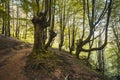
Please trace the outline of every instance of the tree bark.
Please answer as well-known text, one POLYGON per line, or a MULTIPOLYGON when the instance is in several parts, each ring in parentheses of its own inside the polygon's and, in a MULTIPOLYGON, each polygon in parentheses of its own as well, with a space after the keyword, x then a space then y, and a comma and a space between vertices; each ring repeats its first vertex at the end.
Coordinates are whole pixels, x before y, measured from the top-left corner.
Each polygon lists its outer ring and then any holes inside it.
POLYGON ((38 54, 44 51, 44 45, 45 47, 44 40, 44 27, 42 23, 41 22, 42 20, 41 19, 42 15, 41 17, 37 16, 33 18, 32 21, 34 25, 34 42, 33 49, 33 53, 38 54), (40 25, 40 23, 41 23, 41 24, 40 25))

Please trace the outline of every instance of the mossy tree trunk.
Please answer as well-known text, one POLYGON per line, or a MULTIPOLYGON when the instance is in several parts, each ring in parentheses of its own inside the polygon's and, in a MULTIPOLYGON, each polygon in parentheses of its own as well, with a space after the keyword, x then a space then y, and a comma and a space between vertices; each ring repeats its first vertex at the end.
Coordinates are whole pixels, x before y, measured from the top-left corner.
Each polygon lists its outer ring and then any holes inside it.
POLYGON ((37 8, 38 10, 32 19, 32 22, 34 26, 34 42, 33 49, 30 55, 29 56, 28 62, 26 67, 29 69, 30 68, 35 69, 39 69, 42 63, 43 64, 45 63, 39 60, 41 59, 41 58, 46 56, 48 55, 46 51, 52 41, 52 40, 55 36, 56 35, 54 31, 53 32, 53 28, 52 31, 50 33, 50 38, 47 44, 45 44, 47 37, 46 38, 47 34, 47 27, 50 27, 51 21, 51 14, 52 16, 51 11, 52 0, 45 0, 45 1, 43 0, 44 8, 42 9, 40 9, 40 0, 36 0, 37 8))
POLYGON ((45 24, 46 24, 46 20, 44 16, 35 16, 32 20, 32 21, 34 25, 34 42, 33 49, 32 53, 38 54, 45 51, 45 47, 44 38, 44 31, 46 27, 45 24))
POLYGON ((37 55, 41 50, 42 52, 44 48, 43 39, 43 27, 42 29, 38 23, 35 23, 34 26, 34 40, 33 53, 34 51, 37 55))
POLYGON ((32 54, 36 54, 45 53, 45 38, 46 34, 45 36, 46 32, 47 31, 45 31, 49 25, 49 20, 47 20, 47 15, 49 10, 48 7, 48 3, 51 3, 47 1, 49 0, 47 0, 44 2, 45 6, 44 4, 45 10, 44 12, 41 11, 40 13, 40 6, 39 1, 41 0, 36 0, 36 2, 38 10, 36 16, 33 17, 32 22, 34 26, 34 43, 33 47, 32 54))

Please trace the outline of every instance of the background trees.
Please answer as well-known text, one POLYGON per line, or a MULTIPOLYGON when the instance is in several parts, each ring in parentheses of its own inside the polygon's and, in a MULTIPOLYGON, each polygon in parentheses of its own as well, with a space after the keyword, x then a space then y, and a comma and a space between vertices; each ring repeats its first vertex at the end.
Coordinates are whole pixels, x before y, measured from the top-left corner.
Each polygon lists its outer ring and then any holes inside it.
POLYGON ((111 17, 112 18, 110 22, 112 22, 110 24, 111 28, 109 29, 111 29, 109 37, 109 44, 113 45, 112 46, 111 49, 109 46, 108 50, 112 52, 108 53, 110 54, 108 60, 106 61, 110 61, 114 64, 111 64, 111 67, 107 67, 110 69, 113 68, 112 72, 114 73, 111 75, 117 75, 117 78, 120 74, 119 70, 119 66, 120 66, 118 61, 120 61, 119 59, 120 57, 119 47, 120 43, 119 45, 120 38, 119 40, 120 35, 119 28, 119 13, 118 8, 119 10, 120 6, 118 6, 120 3, 119 4, 118 0, 114 0, 113 3, 113 7, 111 17))
POLYGON ((3 14, 1 14, 2 22, 3 26, 2 24, 2 34, 5 34, 5 36, 10 36, 10 1, 9 0, 3 1, 5 0, 1 1, 1 6, 0 10, 1 8, 0 12, 3 14))

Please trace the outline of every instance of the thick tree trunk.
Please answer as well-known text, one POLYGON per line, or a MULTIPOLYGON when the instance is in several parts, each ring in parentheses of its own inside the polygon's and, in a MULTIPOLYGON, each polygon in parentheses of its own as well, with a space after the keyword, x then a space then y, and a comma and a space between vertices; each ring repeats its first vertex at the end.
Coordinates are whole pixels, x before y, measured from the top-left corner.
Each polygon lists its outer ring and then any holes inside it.
POLYGON ((44 4, 45 10, 45 12, 40 12, 40 10, 39 6, 40 8, 39 1, 40 0, 36 0, 37 8, 38 8, 37 15, 33 17, 32 22, 34 26, 34 43, 32 53, 34 54, 47 53, 45 52, 45 48, 46 34, 48 32, 45 31, 49 25, 50 24, 48 19, 47 21, 47 14, 49 10, 48 11, 49 4, 48 6, 49 1, 47 0, 45 0, 45 6, 44 4))
POLYGON ((34 26, 34 40, 33 53, 38 54, 44 51, 44 37, 43 33, 44 31, 42 27, 39 27, 41 26, 37 23, 35 23, 34 26))
POLYGON ((45 32, 44 34, 45 31, 44 31, 47 27, 46 17, 43 15, 42 16, 42 12, 40 16, 37 16, 33 17, 32 21, 34 25, 34 40, 33 53, 37 54, 42 53, 46 52, 45 51, 45 44, 44 41, 45 43, 44 39, 45 35, 44 36, 45 32))

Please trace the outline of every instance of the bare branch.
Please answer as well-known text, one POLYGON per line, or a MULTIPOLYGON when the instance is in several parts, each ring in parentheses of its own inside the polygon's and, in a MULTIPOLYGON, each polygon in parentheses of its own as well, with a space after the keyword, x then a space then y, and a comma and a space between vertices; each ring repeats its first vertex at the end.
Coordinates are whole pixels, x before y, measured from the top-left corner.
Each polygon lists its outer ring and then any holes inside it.
POLYGON ((91 40, 89 41, 92 41, 96 39, 100 36, 102 35, 105 30, 104 28, 102 31, 102 32, 91 40))
POLYGON ((95 23, 94 25, 96 26, 104 16, 107 10, 108 10, 107 5, 108 1, 107 3, 107 0, 106 0, 104 9, 102 11, 98 19, 95 23))

